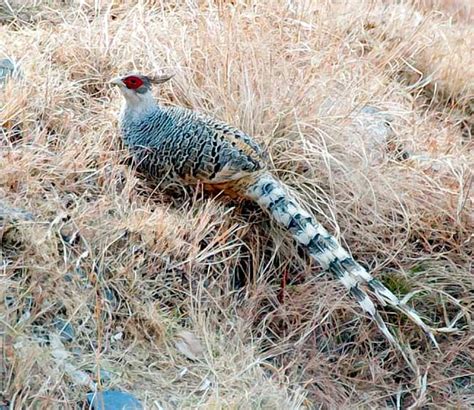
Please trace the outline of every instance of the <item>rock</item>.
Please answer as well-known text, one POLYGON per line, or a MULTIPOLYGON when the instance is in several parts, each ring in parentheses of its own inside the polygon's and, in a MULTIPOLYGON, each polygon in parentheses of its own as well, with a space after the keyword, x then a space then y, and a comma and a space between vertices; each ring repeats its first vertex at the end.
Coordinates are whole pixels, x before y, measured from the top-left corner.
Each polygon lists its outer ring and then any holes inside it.
POLYGON ((30 221, 34 220, 33 214, 28 211, 18 208, 14 208, 10 206, 0 198, 0 227, 9 222, 30 221))
POLYGON ((123 339, 123 335, 124 335, 122 331, 120 331, 115 334, 111 336, 111 341, 119 341, 123 339))
POLYGON ((62 341, 65 342, 70 342, 74 340, 75 336, 75 334, 73 326, 67 321, 63 319, 59 318, 57 318, 54 322, 54 324, 55 328, 59 331, 59 335, 62 341))
POLYGON ((117 391, 104 391, 102 392, 91 393, 87 394, 87 400, 90 406, 94 410, 140 410, 144 409, 144 408, 140 401, 130 394, 125 392, 117 391))
POLYGON ((113 378, 113 374, 110 372, 104 369, 100 369, 99 375, 100 373, 100 379, 102 384, 111 382, 113 378))
POLYGON ((204 356, 204 350, 198 338, 192 333, 188 331, 183 330, 176 334, 175 345, 178 351, 188 358, 192 360, 198 360, 204 356))
POLYGON ((74 365, 68 362, 64 362, 64 369, 66 373, 74 384, 78 386, 88 386, 89 388, 94 387, 95 389, 95 384, 89 374, 84 371, 79 369, 74 365))
POLYGON ((12 77, 16 78, 20 76, 20 71, 18 65, 12 59, 8 58, 2 58, 4 59, 0 59, 0 85, 2 85, 7 82, 8 77, 12 77))
POLYGON ((17 249, 24 241, 24 236, 21 232, 20 225, 25 222, 30 222, 34 220, 33 215, 28 211, 18 208, 14 208, 10 206, 4 200, 0 199, 0 260, 2 260, 5 254, 2 250, 4 251, 8 248, 17 249))
POLYGON ((15 66, 13 62, 13 61, 8 58, 3 58, 5 59, 0 60, 0 84, 2 84, 7 81, 7 77, 12 75, 15 70, 15 66))
POLYGON ((77 365, 71 362, 74 358, 72 353, 65 348, 59 335, 51 333, 49 337, 50 341, 50 353, 53 359, 59 368, 63 369, 64 371, 75 386, 87 386, 91 390, 95 390, 97 386, 89 375, 89 374, 84 371, 79 369, 77 365))
POLYGON ((112 311, 114 311, 118 308, 119 304, 119 303, 114 291, 110 288, 109 289, 108 287, 103 289, 103 294, 105 298, 106 304, 110 307, 112 311))
MULTIPOLYGON (((7 57, 0 59, 0 87, 7 83, 9 78, 16 80, 22 79, 22 74, 20 69, 18 65, 15 61, 7 57)), ((22 137, 22 130, 20 124, 18 124, 14 118, 9 119, 3 119, 3 124, 0 128, 0 136, 2 136, 12 143, 19 141, 22 137)))
MULTIPOLYGON (((374 107, 368 106, 364 106, 361 110, 353 114, 351 119, 356 132, 361 138, 368 156, 369 163, 378 163, 387 155, 387 146, 389 139, 393 136, 393 132, 390 126, 391 119, 389 115, 374 107)), ((357 140, 352 143, 359 144, 357 140)))
POLYGON ((92 287, 91 286, 91 284, 85 271, 85 270, 79 267, 64 274, 63 279, 66 282, 70 284, 77 285, 84 288, 84 289, 92 287))
POLYGON ((4 299, 5 306, 8 308, 11 308, 16 302, 16 298, 10 295, 6 295, 4 299))

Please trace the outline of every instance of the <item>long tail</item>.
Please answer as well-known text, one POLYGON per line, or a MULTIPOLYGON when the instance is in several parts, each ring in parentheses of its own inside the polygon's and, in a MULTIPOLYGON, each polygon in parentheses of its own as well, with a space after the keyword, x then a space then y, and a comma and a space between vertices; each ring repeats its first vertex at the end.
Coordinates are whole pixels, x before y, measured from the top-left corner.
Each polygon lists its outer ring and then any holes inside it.
POLYGON ((288 230, 300 245, 307 249, 309 253, 325 270, 329 270, 348 290, 352 296, 356 299, 363 310, 371 316, 387 339, 404 353, 398 342, 390 332, 369 296, 364 290, 359 287, 359 283, 366 283, 382 305, 389 305, 404 313, 423 330, 437 347, 437 343, 430 328, 426 325, 417 313, 403 302, 355 261, 349 254, 325 228, 317 222, 315 218, 302 208, 291 194, 288 188, 269 173, 265 173, 246 188, 246 196, 257 203, 267 212, 284 228, 288 230))

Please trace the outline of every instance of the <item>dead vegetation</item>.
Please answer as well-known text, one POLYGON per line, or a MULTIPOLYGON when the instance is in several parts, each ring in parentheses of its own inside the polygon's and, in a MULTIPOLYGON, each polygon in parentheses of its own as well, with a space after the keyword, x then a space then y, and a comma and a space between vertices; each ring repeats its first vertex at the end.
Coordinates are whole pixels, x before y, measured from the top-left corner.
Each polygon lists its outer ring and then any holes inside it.
POLYGON ((291 2, 191 1, 53 1, 7 2, 0 10, 0 57, 9 56, 19 61, 23 75, 0 88, 1 131, 0 192, 3 204, 23 217, 2 218, 0 297, 2 400, 14 408, 74 408, 93 389, 113 388, 132 392, 149 408, 422 408, 469 408, 473 401, 472 309, 473 305, 472 234, 474 225, 472 199, 474 64, 472 24, 417 4, 364 1, 345 5, 322 1, 291 2), (436 352, 415 326, 397 313, 386 309, 384 317, 419 364, 415 375, 342 289, 304 256, 252 206, 187 191, 170 196, 143 182, 129 166, 116 133, 116 117, 122 99, 107 85, 107 80, 129 70, 175 72, 177 77, 159 92, 161 102, 195 107, 241 127, 267 146, 276 172, 297 190, 328 228, 338 233, 359 261, 399 295, 411 295, 410 303, 435 327, 452 327, 458 330, 438 336, 442 352, 436 352), (74 335, 64 334, 68 324, 74 335))

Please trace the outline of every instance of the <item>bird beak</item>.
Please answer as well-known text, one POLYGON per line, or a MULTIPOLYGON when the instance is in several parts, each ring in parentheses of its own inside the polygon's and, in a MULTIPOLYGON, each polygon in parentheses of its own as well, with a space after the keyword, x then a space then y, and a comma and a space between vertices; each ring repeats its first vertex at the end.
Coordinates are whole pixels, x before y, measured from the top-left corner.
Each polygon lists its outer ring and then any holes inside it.
POLYGON ((109 84, 117 86, 119 86, 123 85, 122 79, 119 77, 117 77, 115 78, 111 80, 110 80, 109 84))

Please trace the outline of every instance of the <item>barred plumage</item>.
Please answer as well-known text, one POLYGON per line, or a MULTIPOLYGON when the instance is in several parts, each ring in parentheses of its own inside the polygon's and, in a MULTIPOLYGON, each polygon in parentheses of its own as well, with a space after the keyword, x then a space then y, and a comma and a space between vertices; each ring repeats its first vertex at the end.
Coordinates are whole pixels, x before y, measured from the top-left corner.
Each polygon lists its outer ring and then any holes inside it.
POLYGON ((259 175, 255 182, 249 185, 244 196, 256 202, 271 215, 278 224, 289 231, 297 242, 306 249, 311 256, 326 270, 330 271, 349 291, 352 296, 357 300, 362 309, 372 317, 389 341, 398 347, 398 343, 390 332, 367 293, 358 284, 367 284, 382 305, 387 304, 403 312, 419 326, 421 327, 437 347, 437 343, 431 330, 414 310, 402 302, 388 289, 380 282, 374 278, 360 265, 348 253, 327 231, 316 219, 301 207, 286 186, 269 173, 265 172, 259 175))
POLYGON ((122 131, 125 143, 134 153, 142 168, 155 177, 161 177, 166 172, 174 179, 179 179, 189 183, 200 181, 204 183, 219 183, 237 179, 242 176, 261 170, 264 166, 263 152, 246 134, 192 111, 177 107, 157 107, 142 116, 139 121, 124 114, 122 125, 122 131))
POLYGON ((140 167, 152 177, 165 178, 189 184, 202 183, 256 202, 282 227, 290 232, 295 240, 326 270, 330 271, 348 290, 362 308, 376 323, 387 339, 406 356, 398 342, 390 332, 369 296, 359 284, 366 284, 382 305, 387 304, 401 311, 422 328, 437 347, 436 341, 431 330, 413 309, 402 302, 380 282, 374 278, 360 265, 347 252, 298 202, 287 187, 267 170, 265 153, 249 135, 225 123, 192 111, 177 107, 164 107, 156 103, 151 92, 151 84, 167 81, 170 77, 151 78, 133 74, 111 81, 119 86, 125 98, 125 103, 121 119, 122 136, 126 145, 134 155, 140 167))

